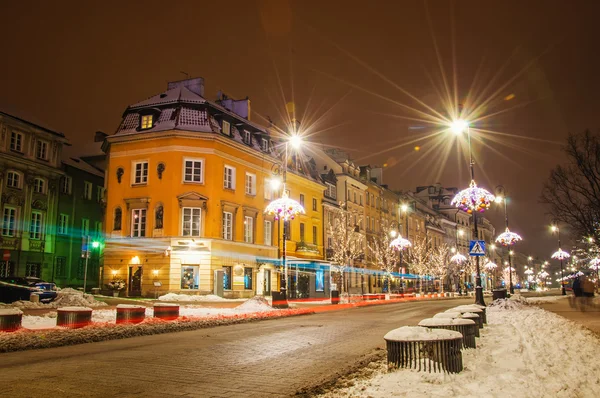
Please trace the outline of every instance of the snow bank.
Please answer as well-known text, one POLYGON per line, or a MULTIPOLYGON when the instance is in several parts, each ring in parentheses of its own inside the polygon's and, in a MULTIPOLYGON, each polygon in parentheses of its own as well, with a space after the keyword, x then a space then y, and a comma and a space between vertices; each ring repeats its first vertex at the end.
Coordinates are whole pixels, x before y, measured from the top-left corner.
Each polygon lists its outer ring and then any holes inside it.
POLYGON ((157 297, 161 301, 190 302, 204 302, 227 301, 246 301, 246 299, 228 299, 215 295, 193 295, 170 293, 157 297))
POLYGON ((536 297, 532 297, 526 298, 527 303, 532 305, 547 304, 553 304, 561 300, 565 299, 569 297, 570 296, 566 295, 564 296, 552 296, 536 297))
POLYGON ((273 311, 274 309, 270 306, 265 298, 261 296, 255 296, 248 300, 234 309, 238 311, 249 312, 262 312, 273 311))
POLYGON ((409 397, 413 398, 428 397, 493 397, 512 396, 525 398, 564 397, 600 397, 600 338, 587 329, 564 318, 536 307, 525 306, 510 300, 496 300, 488 310, 488 326, 482 330, 477 349, 463 351, 464 371, 458 374, 423 373, 412 370, 399 370, 387 372, 386 359, 374 363, 342 384, 344 388, 332 390, 320 397, 409 397))
POLYGON ((13 307, 11 308, 30 309, 51 309, 55 308, 76 306, 91 307, 95 307, 106 306, 107 304, 103 302, 95 300, 94 296, 82 292, 71 288, 64 288, 57 292, 57 298, 53 301, 47 304, 38 302, 24 301, 16 301, 11 304, 1 306, 5 308, 13 307))
POLYGON ((497 299, 491 303, 489 307, 492 308, 502 310, 514 310, 521 309, 529 304, 525 301, 517 301, 510 299, 497 299))

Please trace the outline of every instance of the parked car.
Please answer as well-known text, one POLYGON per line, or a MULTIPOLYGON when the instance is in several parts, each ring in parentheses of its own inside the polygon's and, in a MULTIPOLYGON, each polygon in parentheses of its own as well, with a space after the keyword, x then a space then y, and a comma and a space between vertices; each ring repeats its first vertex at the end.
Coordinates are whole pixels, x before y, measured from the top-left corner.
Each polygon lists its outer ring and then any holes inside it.
POLYGON ((52 302, 57 296, 57 289, 55 284, 51 282, 47 282, 41 279, 34 277, 5 277, 0 279, 0 302, 9 303, 21 300, 29 300, 32 293, 38 294, 41 302, 52 302))

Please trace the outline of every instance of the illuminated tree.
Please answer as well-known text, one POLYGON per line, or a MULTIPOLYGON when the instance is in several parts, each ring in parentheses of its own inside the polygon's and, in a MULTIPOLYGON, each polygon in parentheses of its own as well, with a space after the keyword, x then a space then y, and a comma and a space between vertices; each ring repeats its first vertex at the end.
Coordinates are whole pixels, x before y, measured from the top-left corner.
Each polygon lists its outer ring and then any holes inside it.
POLYGON ((417 237, 414 242, 408 256, 408 262, 411 272, 417 274, 420 278, 420 290, 422 293, 423 281, 423 276, 430 274, 431 268, 431 251, 428 245, 425 236, 421 238, 417 237))
POLYGON ((372 238, 368 245, 369 249, 373 255, 375 262, 385 273, 388 289, 390 286, 390 276, 394 269, 398 263, 399 255, 397 249, 390 245, 394 237, 392 237, 392 229, 385 223, 381 223, 380 233, 372 238))
POLYGON ((450 268, 451 266, 448 260, 449 258, 450 250, 447 244, 443 244, 432 250, 431 259, 431 273, 436 276, 440 278, 440 281, 442 293, 444 292, 444 287, 445 281, 451 270, 450 268))

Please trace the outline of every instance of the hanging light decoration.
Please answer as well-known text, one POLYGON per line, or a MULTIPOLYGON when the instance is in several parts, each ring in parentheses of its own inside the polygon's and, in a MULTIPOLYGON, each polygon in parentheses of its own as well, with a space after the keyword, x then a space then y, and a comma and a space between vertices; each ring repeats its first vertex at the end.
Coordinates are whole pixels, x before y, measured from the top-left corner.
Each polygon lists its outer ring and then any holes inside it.
POLYGON ((497 265, 491 261, 487 262, 484 266, 484 267, 489 270, 493 270, 498 267, 497 266, 497 265))
POLYGON ((528 275, 532 275, 534 272, 533 270, 529 269, 525 270, 524 273, 528 275))
POLYGON ((467 260, 465 256, 459 253, 457 253, 451 257, 450 261, 455 263, 457 264, 461 264, 467 260))
POLYGON ((451 204, 470 214, 474 211, 481 212, 481 213, 488 209, 495 198, 493 194, 482 188, 477 187, 477 185, 474 180, 472 180, 469 187, 457 193, 457 195, 452 200, 451 204))
POLYGON ((497 237, 495 241, 500 244, 504 246, 509 246, 514 244, 517 242, 522 240, 521 236, 515 233, 510 231, 508 227, 506 227, 506 230, 497 237))
POLYGON ((566 252, 559 248, 560 249, 550 256, 554 259, 562 260, 567 259, 571 256, 566 252))
POLYGON ((542 271, 542 272, 538 274, 539 277, 543 279, 547 278, 549 275, 546 271, 542 271))
POLYGON ((392 247, 396 250, 400 251, 404 249, 412 246, 411 242, 409 240, 404 238, 400 235, 399 236, 390 242, 390 247, 392 247))
POLYGON ((275 216, 275 220, 281 219, 285 221, 293 220, 298 214, 305 214, 305 211, 302 205, 298 202, 288 197, 288 193, 284 190, 282 197, 273 201, 266 207, 265 212, 266 214, 275 216))

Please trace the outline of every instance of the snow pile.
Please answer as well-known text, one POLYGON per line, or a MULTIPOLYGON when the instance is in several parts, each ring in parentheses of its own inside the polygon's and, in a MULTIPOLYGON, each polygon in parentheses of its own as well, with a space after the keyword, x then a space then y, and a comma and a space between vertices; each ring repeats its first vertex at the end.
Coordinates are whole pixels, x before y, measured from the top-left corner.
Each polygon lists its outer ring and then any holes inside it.
POLYGON ((23 309, 51 309, 55 308, 76 306, 89 307, 95 307, 106 306, 107 304, 103 302, 95 300, 93 296, 71 288, 64 288, 57 292, 57 298, 53 301, 46 304, 37 302, 25 301, 17 301, 7 306, 23 309))
POLYGON ((463 337, 461 333, 452 330, 442 329, 431 329, 419 326, 403 326, 387 333, 384 337, 385 340, 398 341, 433 341, 450 339, 463 337))
POLYGON ((264 297, 260 296, 255 296, 248 300, 234 309, 237 311, 250 312, 262 312, 275 311, 268 303, 264 297))
POLYGON ((526 306, 528 305, 527 301, 519 302, 509 299, 497 299, 492 302, 489 307, 491 308, 503 310, 514 310, 521 309, 526 306))
POLYGON ((163 301, 186 302, 203 302, 226 301, 244 301, 247 299, 228 299, 215 295, 211 294, 207 295, 193 295, 170 293, 166 294, 158 297, 158 300, 163 301))
POLYGON ((562 317, 535 307, 530 307, 508 300, 502 300, 487 310, 488 326, 482 330, 477 349, 462 351, 464 368, 460 374, 426 373, 406 369, 387 372, 385 359, 374 363, 368 368, 343 383, 344 388, 332 390, 321 396, 328 397, 425 397, 487 397, 516 396, 525 398, 560 397, 600 397, 600 339, 590 331, 562 317))
POLYGON ((531 305, 550 304, 554 304, 558 301, 570 297, 566 295, 564 296, 554 296, 536 297, 532 297, 526 298, 527 303, 531 305))

